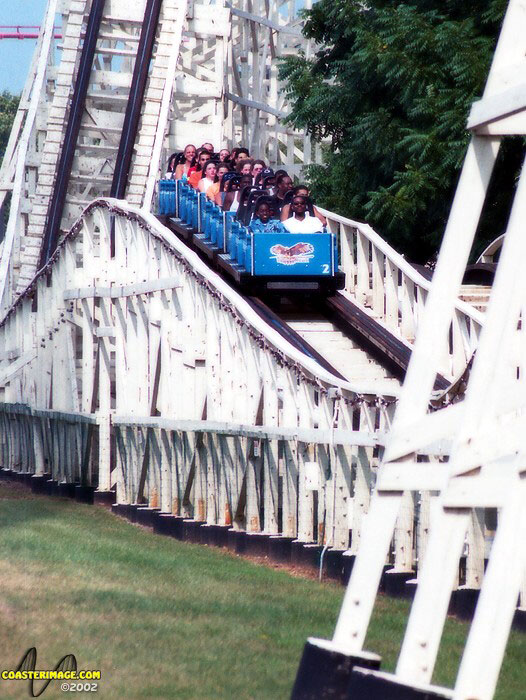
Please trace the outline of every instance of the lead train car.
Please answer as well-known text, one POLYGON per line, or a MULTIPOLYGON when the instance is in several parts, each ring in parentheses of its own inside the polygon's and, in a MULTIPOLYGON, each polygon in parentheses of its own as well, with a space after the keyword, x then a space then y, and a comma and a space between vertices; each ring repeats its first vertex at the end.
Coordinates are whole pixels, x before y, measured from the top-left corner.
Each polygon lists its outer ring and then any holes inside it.
POLYGON ((337 244, 335 235, 330 233, 295 234, 287 233, 255 233, 238 221, 234 212, 224 212, 203 193, 199 193, 182 181, 161 180, 159 187, 159 214, 169 228, 182 238, 203 252, 213 264, 240 286, 246 294, 258 294, 264 292, 315 292, 329 295, 344 287, 344 275, 338 268, 337 244))

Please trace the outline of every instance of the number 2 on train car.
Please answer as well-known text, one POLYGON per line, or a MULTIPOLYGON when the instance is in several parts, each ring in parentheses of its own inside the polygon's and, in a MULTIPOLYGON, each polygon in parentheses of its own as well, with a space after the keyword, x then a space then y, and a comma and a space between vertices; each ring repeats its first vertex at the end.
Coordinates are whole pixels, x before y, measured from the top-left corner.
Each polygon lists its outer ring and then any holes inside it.
POLYGON ((300 276, 329 275, 333 274, 334 265, 332 237, 330 233, 297 234, 285 233, 256 233, 253 237, 254 252, 253 250, 254 275, 275 276, 300 276))

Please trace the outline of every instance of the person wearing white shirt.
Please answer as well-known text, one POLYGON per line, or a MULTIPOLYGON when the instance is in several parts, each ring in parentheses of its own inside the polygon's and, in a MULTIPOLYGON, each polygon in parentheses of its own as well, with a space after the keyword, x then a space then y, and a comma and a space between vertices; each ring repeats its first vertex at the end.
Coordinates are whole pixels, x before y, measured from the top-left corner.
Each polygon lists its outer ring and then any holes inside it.
POLYGON ((315 233, 323 231, 323 224, 317 217, 311 216, 307 210, 307 201, 305 197, 297 195, 292 198, 291 206, 292 216, 283 222, 284 227, 291 233, 315 233))

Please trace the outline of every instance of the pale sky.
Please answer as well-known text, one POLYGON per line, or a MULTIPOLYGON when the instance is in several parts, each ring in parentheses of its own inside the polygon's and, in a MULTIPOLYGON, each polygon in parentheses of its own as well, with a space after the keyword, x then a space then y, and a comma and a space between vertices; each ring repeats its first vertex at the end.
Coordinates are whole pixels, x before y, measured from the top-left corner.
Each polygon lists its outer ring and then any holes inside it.
MULTIPOLYGON (((22 92, 36 43, 31 40, 22 40, 2 39, 0 43, 0 92, 7 90, 15 94, 22 92)), ((47 5, 47 0, 0 0, 0 25, 40 25, 47 5)), ((6 33, 14 30, 0 29, 0 33, 6 33)))
MULTIPOLYGON (((19 94, 23 88, 30 65, 36 41, 30 40, 2 39, 0 43, 0 92, 7 90, 15 94, 19 94)), ((0 0, 0 25, 40 25, 42 21, 48 0, 0 0)), ((304 0, 297 0, 297 7, 304 7, 304 0)), ((0 29, 0 33, 5 33, 11 30, 0 29)))

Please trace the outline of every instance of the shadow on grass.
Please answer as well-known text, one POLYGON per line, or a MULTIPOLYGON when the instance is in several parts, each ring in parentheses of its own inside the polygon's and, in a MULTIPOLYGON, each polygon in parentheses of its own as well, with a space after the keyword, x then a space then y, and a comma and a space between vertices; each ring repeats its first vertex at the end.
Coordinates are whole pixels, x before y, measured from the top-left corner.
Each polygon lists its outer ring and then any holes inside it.
POLYGON ((0 484, 0 527, 18 527, 29 524, 31 521, 51 519, 57 517, 57 508, 61 510, 71 508, 72 504, 68 499, 43 497, 32 494, 30 490, 17 484, 10 485, 0 484))

